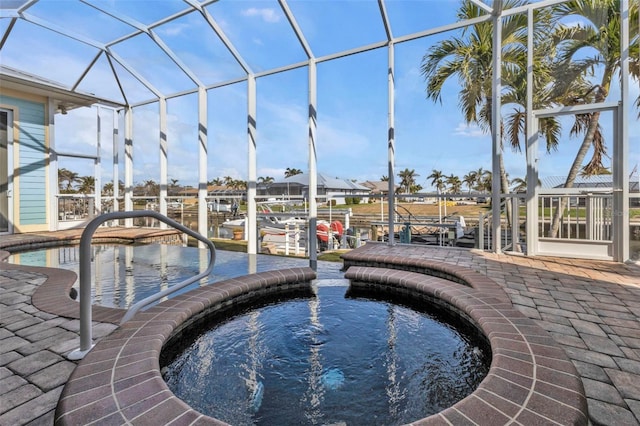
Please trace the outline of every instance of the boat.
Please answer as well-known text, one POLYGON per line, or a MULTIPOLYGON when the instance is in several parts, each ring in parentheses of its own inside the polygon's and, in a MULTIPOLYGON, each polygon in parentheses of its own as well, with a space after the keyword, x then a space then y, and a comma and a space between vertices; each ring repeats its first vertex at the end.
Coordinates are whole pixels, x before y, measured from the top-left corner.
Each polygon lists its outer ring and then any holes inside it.
MULTIPOLYGON (((287 202, 270 201, 258 203, 257 221, 261 245, 266 247, 269 252, 292 254, 305 254, 307 245, 306 238, 308 225, 306 212, 302 212, 290 209, 293 205, 287 202)), ((323 251, 340 248, 344 232, 344 227, 338 219, 333 221, 317 220, 316 235, 318 243, 318 250, 323 251)), ((246 234, 246 216, 235 219, 230 219, 220 224, 220 236, 224 238, 230 238, 235 230, 242 229, 246 234)))

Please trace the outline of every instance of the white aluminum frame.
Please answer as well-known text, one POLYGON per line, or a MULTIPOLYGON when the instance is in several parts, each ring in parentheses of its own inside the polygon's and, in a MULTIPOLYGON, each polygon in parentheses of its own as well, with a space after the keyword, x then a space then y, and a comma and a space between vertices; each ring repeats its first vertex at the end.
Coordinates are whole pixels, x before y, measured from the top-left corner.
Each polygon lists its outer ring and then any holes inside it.
MULTIPOLYGON (((308 99, 309 107, 308 126, 309 206, 311 229, 315 229, 317 218, 317 91, 317 64, 376 49, 386 48, 388 52, 388 165, 389 181, 388 226, 392 230, 395 207, 395 88, 394 79, 395 45, 491 20, 494 24, 494 46, 501 46, 501 17, 525 12, 528 16, 527 117, 527 182, 536 182, 538 173, 537 156, 536 118, 542 114, 571 113, 568 109, 533 112, 532 74, 533 70, 533 16, 536 9, 552 6, 569 0, 544 0, 503 11, 503 0, 494 0, 491 6, 480 0, 470 0, 485 11, 487 15, 397 37, 393 35, 384 0, 377 0, 386 35, 386 40, 319 57, 315 56, 286 0, 277 0, 308 60, 260 72, 253 71, 206 8, 217 0, 184 0, 188 8, 147 26, 113 10, 86 1, 87 5, 133 28, 131 33, 107 43, 103 43, 81 35, 68 28, 62 28, 27 12, 33 2, 27 2, 16 10, 0 10, 0 16, 11 19, 3 38, 7 38, 17 20, 24 20, 98 49, 98 53, 70 90, 77 88, 102 54, 106 56, 126 104, 123 110, 125 156, 124 160, 125 210, 133 210, 133 143, 132 124, 134 107, 159 101, 160 117, 160 212, 166 214, 167 176, 167 126, 166 103, 168 99, 188 94, 198 93, 198 153, 199 157, 198 190, 198 230, 206 235, 207 127, 207 113, 206 100, 208 90, 247 81, 248 185, 247 190, 248 252, 253 255, 258 249, 255 202, 257 160, 256 86, 258 78, 303 67, 308 68, 308 99), (158 26, 196 11, 201 15, 244 71, 245 76, 206 86, 197 77, 164 42, 155 30, 158 26), (113 51, 113 45, 145 33, 195 85, 194 89, 172 94, 163 94, 113 51), (114 61, 118 63, 153 94, 156 98, 134 104, 130 103, 114 69, 114 61)), ((615 240, 615 260, 624 262, 629 256, 628 208, 628 148, 629 62, 629 0, 621 0, 621 106, 617 113, 618 129, 614 144, 614 163, 618 165, 614 175, 614 204, 616 211, 621 212, 615 222, 615 233, 621 237, 615 240)), ((492 170, 494 177, 492 186, 493 240, 499 242, 501 224, 499 210, 501 197, 499 173, 502 154, 500 147, 501 131, 497 124, 501 121, 500 97, 494 97, 492 113, 492 170)), ((530 184, 527 193, 527 247, 529 255, 536 255, 537 217, 537 188, 530 184)), ((496 49, 493 56, 494 74, 492 83, 493 93, 500 93, 501 84, 500 65, 501 50, 496 49)), ((117 127, 114 122, 114 209, 117 210, 118 180, 117 127)), ((311 266, 316 264, 315 240, 310 238, 311 266)), ((500 252, 501 248, 498 242, 493 251, 500 252)), ((395 244, 392 232, 388 244, 395 244)), ((126 226, 132 226, 132 220, 126 219, 126 226)))
MULTIPOLYGON (((12 109, 0 108, 1 111, 7 114, 7 169, 8 173, 7 178, 7 218, 8 222, 6 231, 0 232, 0 235, 11 234, 14 232, 14 202, 13 198, 14 186, 14 139, 14 127, 13 123, 14 112, 12 109)), ((54 196, 51 200, 55 201, 54 196)))
MULTIPOLYGON (((613 225, 613 241, 609 244, 605 254, 599 254, 595 257, 623 262, 629 258, 629 215, 623 213, 628 211, 629 188, 626 161, 615 162, 629 146, 621 137, 620 127, 622 123, 620 117, 622 108, 620 103, 607 102, 541 110, 533 110, 532 115, 532 139, 530 145, 532 151, 527 160, 537 165, 538 129, 539 119, 544 118, 595 112, 604 112, 609 111, 613 113, 613 179, 613 202, 614 206, 613 225), (624 204, 626 200, 627 210, 621 210, 620 206, 624 204)), ((574 243, 570 245, 562 241, 548 241, 542 242, 538 234, 538 200, 542 191, 536 186, 530 185, 527 189, 527 255, 539 255, 576 256, 576 248, 580 247, 580 243, 574 243)), ((531 168, 530 182, 538 182, 537 167, 531 168)), ((572 193, 571 189, 558 188, 554 191, 545 191, 544 194, 561 193, 572 193)))

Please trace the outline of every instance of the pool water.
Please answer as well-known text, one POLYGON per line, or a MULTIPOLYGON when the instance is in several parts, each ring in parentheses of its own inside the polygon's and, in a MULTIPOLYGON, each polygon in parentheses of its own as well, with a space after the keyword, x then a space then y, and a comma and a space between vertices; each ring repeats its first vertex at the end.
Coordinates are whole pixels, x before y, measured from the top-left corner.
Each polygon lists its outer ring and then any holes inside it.
POLYGON ((196 410, 234 425, 391 425, 408 423, 445 409, 473 392, 487 373, 491 355, 486 342, 475 329, 434 306, 406 298, 351 289, 341 280, 319 280, 313 292, 272 300, 262 297, 257 306, 230 309, 193 327, 191 334, 182 334, 166 344, 161 357, 163 377, 173 392, 196 410))
MULTIPOLYGON (((148 245, 92 245, 92 300, 94 304, 110 307, 127 308, 146 297, 198 274, 207 268, 209 260, 209 253, 207 249, 167 245, 152 244, 148 245)), ((279 256, 261 255, 250 255, 245 253, 217 250, 214 268, 210 276, 173 294, 180 294, 205 284, 252 273, 284 268, 309 266, 309 259, 279 256)), ((79 246, 64 246, 13 254, 8 261, 25 265, 54 267, 71 270, 79 274, 79 246)), ((342 263, 318 261, 317 277, 328 278, 343 278, 342 263)), ((74 288, 79 291, 79 282, 75 282, 74 288)))

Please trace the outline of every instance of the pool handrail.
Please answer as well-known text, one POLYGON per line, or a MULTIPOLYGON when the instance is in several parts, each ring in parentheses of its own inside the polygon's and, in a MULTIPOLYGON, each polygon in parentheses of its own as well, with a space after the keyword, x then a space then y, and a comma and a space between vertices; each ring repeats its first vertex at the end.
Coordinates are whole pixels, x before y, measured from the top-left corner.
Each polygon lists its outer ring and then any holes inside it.
POLYGON ((128 309, 120 322, 120 325, 132 318, 139 310, 172 293, 181 289, 190 284, 208 276, 214 267, 216 251, 215 246, 209 239, 177 222, 157 212, 148 210, 138 210, 106 213, 96 217, 87 224, 82 234, 80 241, 79 253, 80 257, 79 268, 80 294, 80 348, 73 351, 68 355, 69 360, 80 360, 93 348, 92 335, 91 266, 91 243, 93 235, 99 226, 107 221, 132 218, 147 217, 154 218, 193 237, 206 244, 209 249, 209 264, 205 271, 146 298, 136 303, 128 309))

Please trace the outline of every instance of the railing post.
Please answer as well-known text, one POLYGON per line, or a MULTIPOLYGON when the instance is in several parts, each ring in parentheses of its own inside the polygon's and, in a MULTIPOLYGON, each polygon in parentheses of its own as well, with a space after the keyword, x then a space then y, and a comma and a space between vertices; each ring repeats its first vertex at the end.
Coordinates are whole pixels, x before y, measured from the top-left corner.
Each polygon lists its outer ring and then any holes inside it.
MULTIPOLYGON (((80 360, 93 348, 92 331, 91 276, 91 243, 92 237, 96 229, 106 220, 99 216, 88 223, 81 236, 79 253, 80 257, 79 268, 80 298, 80 348, 71 352, 67 357, 71 360, 80 360)), ((105 216, 114 215, 113 213, 105 216)))
POLYGON ((593 203, 594 205, 594 200, 591 194, 587 194, 587 197, 585 203, 586 210, 585 217, 587 224, 585 227, 587 230, 587 234, 586 236, 587 240, 597 240, 596 231, 597 230, 596 223, 594 216, 595 209, 593 203))
POLYGON ((484 217, 483 213, 479 213, 478 226, 478 247, 480 250, 484 250, 484 217))
POLYGON ((82 233, 79 252, 80 256, 79 269, 80 293, 80 348, 73 351, 68 355, 68 360, 80 360, 93 348, 92 333, 91 272, 91 243, 93 235, 100 225, 108 220, 142 217, 153 217, 203 242, 208 246, 210 253, 210 260, 208 268, 202 273, 146 298, 130 307, 121 320, 121 324, 127 321, 140 309, 160 299, 165 296, 209 275, 215 262, 215 247, 212 242, 198 233, 169 218, 154 211, 142 210, 138 211, 128 211, 107 213, 99 216, 89 222, 82 233))
POLYGON ((512 203, 511 227, 512 233, 511 237, 512 245, 512 251, 520 252, 519 229, 519 198, 517 194, 511 199, 512 203))
POLYGON ((289 229, 289 224, 287 223, 284 228, 285 236, 285 254, 287 257, 290 253, 289 246, 289 236, 290 238, 289 229))

